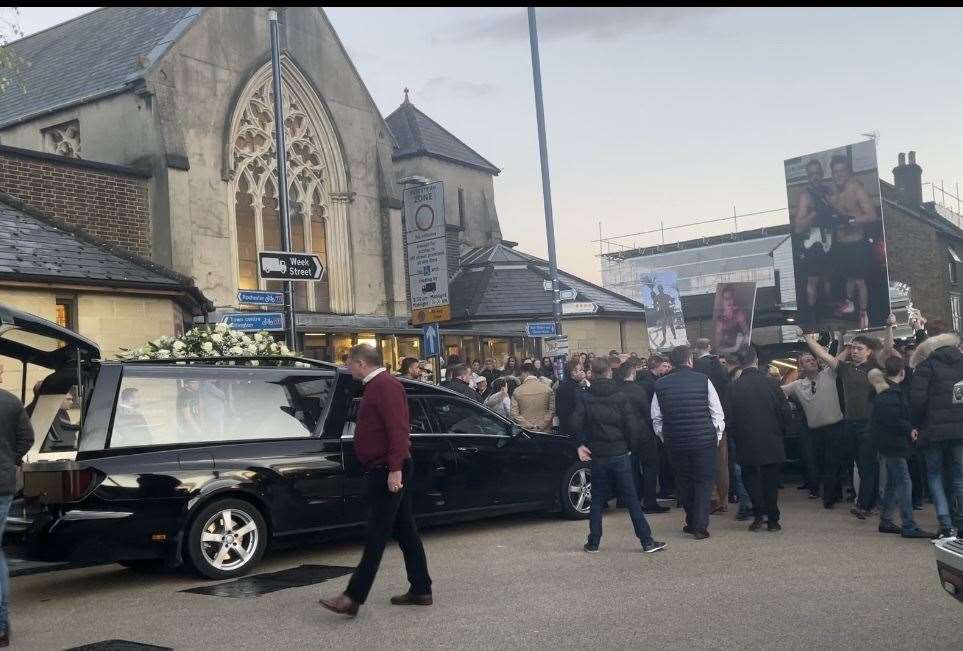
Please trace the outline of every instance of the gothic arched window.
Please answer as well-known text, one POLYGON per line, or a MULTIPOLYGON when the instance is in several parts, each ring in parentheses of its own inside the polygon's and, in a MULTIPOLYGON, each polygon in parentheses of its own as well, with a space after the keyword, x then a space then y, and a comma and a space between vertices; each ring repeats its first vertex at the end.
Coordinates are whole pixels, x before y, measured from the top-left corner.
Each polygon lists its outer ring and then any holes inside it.
MULTIPOLYGON (((332 127, 323 117, 320 102, 293 67, 285 61, 283 95, 289 212, 292 250, 317 253, 326 267, 321 282, 294 282, 295 308, 304 311, 350 313, 353 307, 348 256, 346 211, 342 198, 345 194, 343 164, 332 140, 332 127), (329 253, 336 257, 334 271, 329 263, 329 253), (333 212, 337 221, 333 224, 328 219, 333 212), (339 244, 333 251, 329 245, 335 241, 339 244)), ((268 66, 252 77, 235 110, 230 151, 233 174, 234 209, 239 289, 281 290, 279 281, 260 281, 257 272, 257 250, 280 250, 282 246, 274 132, 273 85, 268 66)))

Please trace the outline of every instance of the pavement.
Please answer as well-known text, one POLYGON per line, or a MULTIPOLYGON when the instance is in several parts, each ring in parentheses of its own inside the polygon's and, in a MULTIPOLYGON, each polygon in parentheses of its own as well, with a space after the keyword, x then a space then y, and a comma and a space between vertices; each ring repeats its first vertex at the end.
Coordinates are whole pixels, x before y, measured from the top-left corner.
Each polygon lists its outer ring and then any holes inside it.
MULTIPOLYGON (((624 648, 711 649, 779 648, 784 649, 902 649, 959 646, 963 624, 963 606, 941 590, 930 542, 877 533, 875 520, 858 521, 842 505, 828 512, 789 483, 780 495, 784 532, 749 532, 733 511, 711 517, 711 538, 700 542, 681 534, 682 510, 647 517, 657 538, 669 543, 666 551, 642 555, 625 510, 607 512, 600 554, 582 552, 588 523, 538 515, 513 516, 425 530, 424 538, 434 585, 434 607, 391 607, 388 598, 407 589, 401 554, 395 544, 389 547, 370 598, 354 621, 326 612, 317 603, 318 597, 338 594, 347 585, 347 576, 249 598, 230 598, 180 592, 211 583, 180 572, 139 572, 112 565, 17 577, 11 580, 12 649, 62 650, 106 640, 124 640, 179 649, 351 648, 356 649, 525 649, 624 648)), ((275 572, 305 564, 354 566, 360 557, 360 539, 331 544, 310 543, 268 554, 256 572, 275 572)), ((931 506, 917 520, 924 527, 936 526, 931 506)))

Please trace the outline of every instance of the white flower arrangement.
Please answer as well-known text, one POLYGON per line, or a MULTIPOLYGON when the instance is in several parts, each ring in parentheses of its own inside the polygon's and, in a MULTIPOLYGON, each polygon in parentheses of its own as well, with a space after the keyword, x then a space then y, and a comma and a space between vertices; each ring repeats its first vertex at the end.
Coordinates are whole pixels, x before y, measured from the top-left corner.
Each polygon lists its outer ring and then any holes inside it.
MULTIPOLYGON (((178 338, 164 336, 150 341, 142 347, 134 349, 126 349, 122 348, 118 358, 125 361, 135 360, 204 358, 211 357, 225 357, 296 356, 285 345, 276 343, 268 332, 258 332, 252 336, 242 332, 230 330, 226 324, 220 323, 213 327, 207 326, 197 326, 178 338)), ((260 365, 259 360, 250 360, 250 364, 254 366, 260 365)), ((272 361, 265 361, 269 366, 272 361)))

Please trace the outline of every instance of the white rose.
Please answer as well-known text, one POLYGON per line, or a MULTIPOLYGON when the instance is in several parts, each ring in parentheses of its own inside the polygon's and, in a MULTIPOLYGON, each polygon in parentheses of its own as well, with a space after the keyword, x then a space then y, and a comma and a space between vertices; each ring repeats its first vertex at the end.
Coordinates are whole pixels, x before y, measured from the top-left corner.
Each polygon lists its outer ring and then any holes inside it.
POLYGON ((141 360, 148 360, 151 358, 147 355, 141 355, 136 359, 141 360))
POLYGON ((223 335, 219 334, 220 333, 215 333, 211 335, 211 340, 215 343, 216 343, 220 344, 223 340, 223 335))
POLYGON ((157 351, 156 355, 158 359, 166 359, 170 358, 171 352, 170 354, 170 350, 166 349, 161 349, 157 351))
POLYGON ((251 360, 251 365, 253 366, 257 366, 259 365, 259 361, 257 360, 251 360))
POLYGON ((211 353, 213 350, 213 344, 210 342, 204 342, 201 346, 202 350, 207 353, 211 353))
POLYGON ((244 352, 240 346, 234 346, 229 349, 229 352, 233 355, 240 355, 244 352))
POLYGON ((185 348, 186 346, 183 341, 178 340, 174 342, 172 347, 175 351, 179 351, 185 348))
POLYGON ((222 323, 218 323, 214 328, 215 332, 220 333, 225 333, 229 332, 229 328, 228 328, 227 324, 222 323))

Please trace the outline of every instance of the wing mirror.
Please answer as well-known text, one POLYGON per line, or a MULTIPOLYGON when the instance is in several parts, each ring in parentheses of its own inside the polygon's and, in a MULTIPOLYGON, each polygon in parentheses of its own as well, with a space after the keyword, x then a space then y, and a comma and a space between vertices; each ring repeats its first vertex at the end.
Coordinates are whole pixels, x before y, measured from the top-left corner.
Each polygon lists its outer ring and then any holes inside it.
POLYGON ((523 435, 523 431, 521 427, 517 424, 513 423, 510 428, 510 435, 513 437, 518 437, 523 435))

